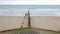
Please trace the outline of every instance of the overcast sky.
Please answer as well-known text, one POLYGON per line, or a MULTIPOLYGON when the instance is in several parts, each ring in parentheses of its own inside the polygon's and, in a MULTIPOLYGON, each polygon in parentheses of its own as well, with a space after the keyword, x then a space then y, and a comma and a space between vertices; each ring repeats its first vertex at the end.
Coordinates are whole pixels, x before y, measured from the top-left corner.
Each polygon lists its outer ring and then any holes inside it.
POLYGON ((60 5, 60 0, 0 0, 0 5, 60 5))

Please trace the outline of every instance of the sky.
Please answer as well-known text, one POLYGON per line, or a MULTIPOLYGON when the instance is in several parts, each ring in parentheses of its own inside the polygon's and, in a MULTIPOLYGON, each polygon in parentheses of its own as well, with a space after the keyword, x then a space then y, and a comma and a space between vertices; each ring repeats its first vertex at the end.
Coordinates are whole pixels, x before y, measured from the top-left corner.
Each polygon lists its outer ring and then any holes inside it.
POLYGON ((60 5, 60 0, 0 0, 0 5, 60 5))

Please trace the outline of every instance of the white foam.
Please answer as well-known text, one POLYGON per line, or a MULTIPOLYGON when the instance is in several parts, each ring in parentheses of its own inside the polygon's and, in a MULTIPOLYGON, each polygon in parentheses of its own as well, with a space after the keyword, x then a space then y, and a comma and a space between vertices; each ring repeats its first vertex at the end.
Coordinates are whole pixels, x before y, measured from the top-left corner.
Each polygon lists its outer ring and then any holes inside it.
MULTIPOLYGON (((34 16, 60 16, 60 9, 31 9, 29 10, 31 15, 34 16)), ((11 16, 22 16, 29 11, 27 10, 29 9, 19 9, 12 8, 8 9, 0 9, 0 15, 4 15, 11 16)))

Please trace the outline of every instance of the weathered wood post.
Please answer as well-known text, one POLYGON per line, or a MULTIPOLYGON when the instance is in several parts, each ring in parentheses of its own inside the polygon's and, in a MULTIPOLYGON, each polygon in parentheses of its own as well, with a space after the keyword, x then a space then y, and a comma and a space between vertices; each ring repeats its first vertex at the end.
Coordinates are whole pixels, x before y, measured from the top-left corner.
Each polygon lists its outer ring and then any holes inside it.
POLYGON ((27 15, 28 17, 27 16, 28 22, 28 27, 31 28, 30 16, 29 10, 28 9, 28 13, 25 14, 21 27, 22 29, 24 22, 24 21, 27 15))
POLYGON ((28 12, 28 27, 31 28, 30 16, 29 9, 28 12))

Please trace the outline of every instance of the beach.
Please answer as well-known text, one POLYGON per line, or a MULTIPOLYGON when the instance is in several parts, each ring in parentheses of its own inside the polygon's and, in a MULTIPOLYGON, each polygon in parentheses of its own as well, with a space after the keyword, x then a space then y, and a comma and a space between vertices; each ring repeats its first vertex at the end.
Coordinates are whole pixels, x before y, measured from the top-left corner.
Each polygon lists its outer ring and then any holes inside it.
MULTIPOLYGON (((59 25, 60 27, 60 17, 54 16, 31 16, 30 20, 31 18, 31 27, 34 28, 39 28, 51 30, 59 31, 60 29, 59 25)), ((28 27, 28 21, 27 16, 24 21, 24 23, 23 21, 24 18, 24 16, 0 16, 0 31, 12 29, 19 28, 21 28, 21 24, 23 27, 28 27), (23 23, 23 24, 22 25, 22 21, 23 23)))

